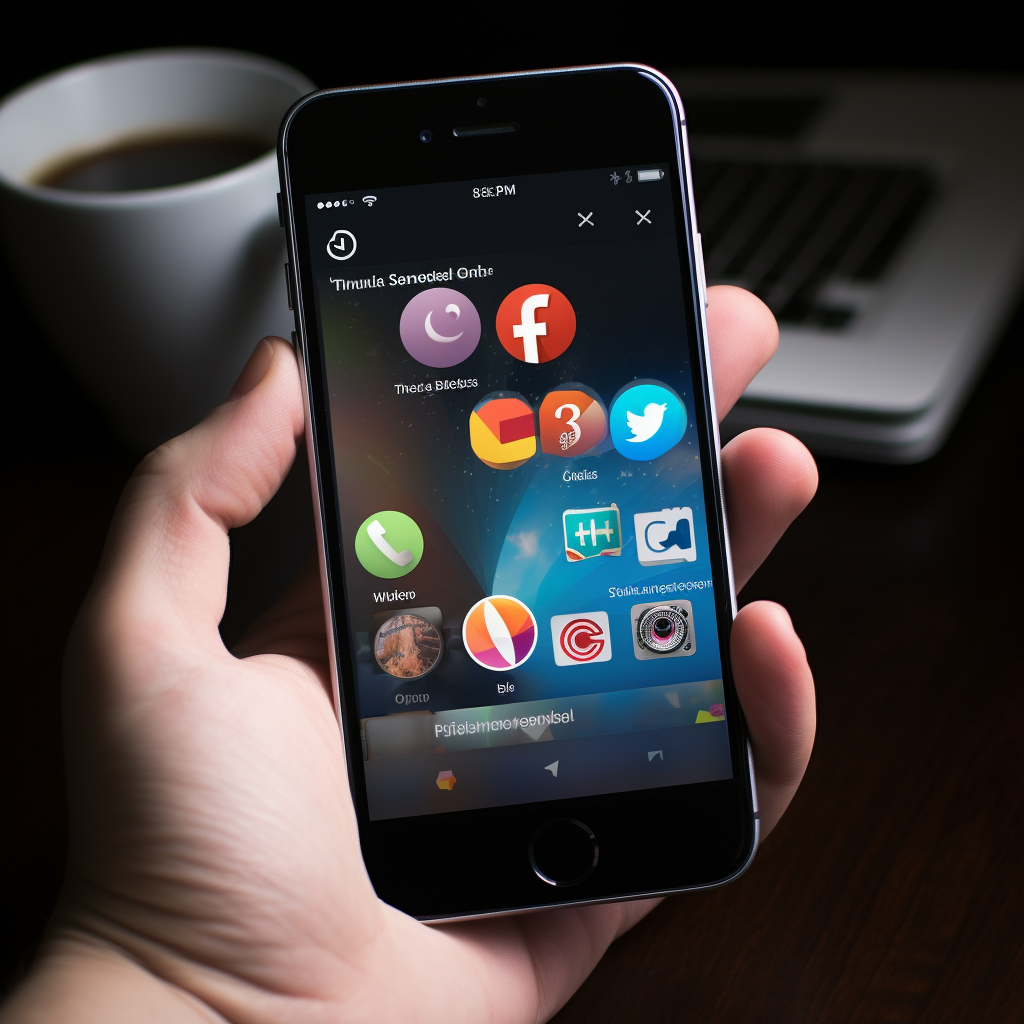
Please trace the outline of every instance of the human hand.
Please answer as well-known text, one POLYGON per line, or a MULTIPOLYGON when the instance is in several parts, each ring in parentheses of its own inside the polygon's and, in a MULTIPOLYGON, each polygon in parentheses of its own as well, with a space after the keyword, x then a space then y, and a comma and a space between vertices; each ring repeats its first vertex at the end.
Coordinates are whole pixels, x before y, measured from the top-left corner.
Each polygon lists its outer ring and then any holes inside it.
MULTIPOLYGON (((71 841, 66 885, 39 962, 0 1020, 153 1021, 311 1022, 379 1020, 531 1022, 547 1019, 574 993, 611 942, 649 911, 656 900, 556 910, 436 928, 421 924, 377 900, 362 864, 340 735, 332 706, 319 580, 310 573, 229 652, 217 632, 225 605, 229 559, 228 530, 250 521, 273 496, 292 463, 304 427, 296 361, 284 341, 261 341, 227 401, 192 430, 147 456, 129 483, 118 507, 98 574, 67 645, 65 705, 71 841)), ((813 685, 801 645, 784 610, 762 601, 741 610, 732 632, 733 666, 754 749, 763 838, 778 821, 803 775, 814 734, 813 685)), ((814 462, 800 443, 778 431, 754 430, 728 444, 723 459, 737 587, 741 587, 815 491, 814 462)), ((739 289, 710 289, 709 319, 718 410, 723 416, 774 349, 778 332, 766 307, 739 289)))

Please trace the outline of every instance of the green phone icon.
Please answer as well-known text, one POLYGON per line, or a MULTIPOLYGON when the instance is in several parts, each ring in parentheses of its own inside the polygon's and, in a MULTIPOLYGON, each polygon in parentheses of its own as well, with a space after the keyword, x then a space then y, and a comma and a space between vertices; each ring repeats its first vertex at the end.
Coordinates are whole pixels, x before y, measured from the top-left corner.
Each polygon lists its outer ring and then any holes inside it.
POLYGON ((395 578, 403 576, 410 572, 418 565, 423 553, 423 539, 421 531, 415 521, 405 514, 395 511, 382 511, 368 517, 357 530, 355 541, 355 552, 360 563, 369 573, 382 578, 395 578))

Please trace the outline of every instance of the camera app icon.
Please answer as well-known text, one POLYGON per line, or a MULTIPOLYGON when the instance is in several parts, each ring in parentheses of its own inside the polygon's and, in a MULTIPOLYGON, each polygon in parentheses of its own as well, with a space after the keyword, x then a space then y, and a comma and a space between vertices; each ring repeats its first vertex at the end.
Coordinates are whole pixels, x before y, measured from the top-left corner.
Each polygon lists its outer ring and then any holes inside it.
POLYGON ((692 656, 696 651, 692 606, 687 599, 653 604, 641 604, 632 606, 631 613, 634 653, 637 660, 655 660, 665 658, 692 656))

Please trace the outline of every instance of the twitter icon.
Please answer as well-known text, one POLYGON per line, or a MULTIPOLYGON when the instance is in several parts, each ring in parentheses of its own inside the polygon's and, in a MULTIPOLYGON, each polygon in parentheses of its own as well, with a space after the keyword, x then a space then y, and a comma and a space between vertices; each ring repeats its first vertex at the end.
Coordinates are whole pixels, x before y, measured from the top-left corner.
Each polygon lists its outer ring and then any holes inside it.
POLYGON ((652 381, 635 383, 622 390, 612 403, 610 414, 610 431, 614 446, 619 453, 634 461, 650 461, 666 453, 682 439, 687 421, 685 407, 676 393, 665 385, 652 381))

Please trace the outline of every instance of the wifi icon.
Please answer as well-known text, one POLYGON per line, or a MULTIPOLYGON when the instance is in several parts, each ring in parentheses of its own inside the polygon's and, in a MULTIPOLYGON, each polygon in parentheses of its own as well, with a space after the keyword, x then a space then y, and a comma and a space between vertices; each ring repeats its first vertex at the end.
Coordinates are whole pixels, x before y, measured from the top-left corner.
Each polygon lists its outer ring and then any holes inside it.
POLYGON ((367 195, 369 196, 364 196, 362 201, 370 207, 377 201, 377 197, 372 195, 367 195))

